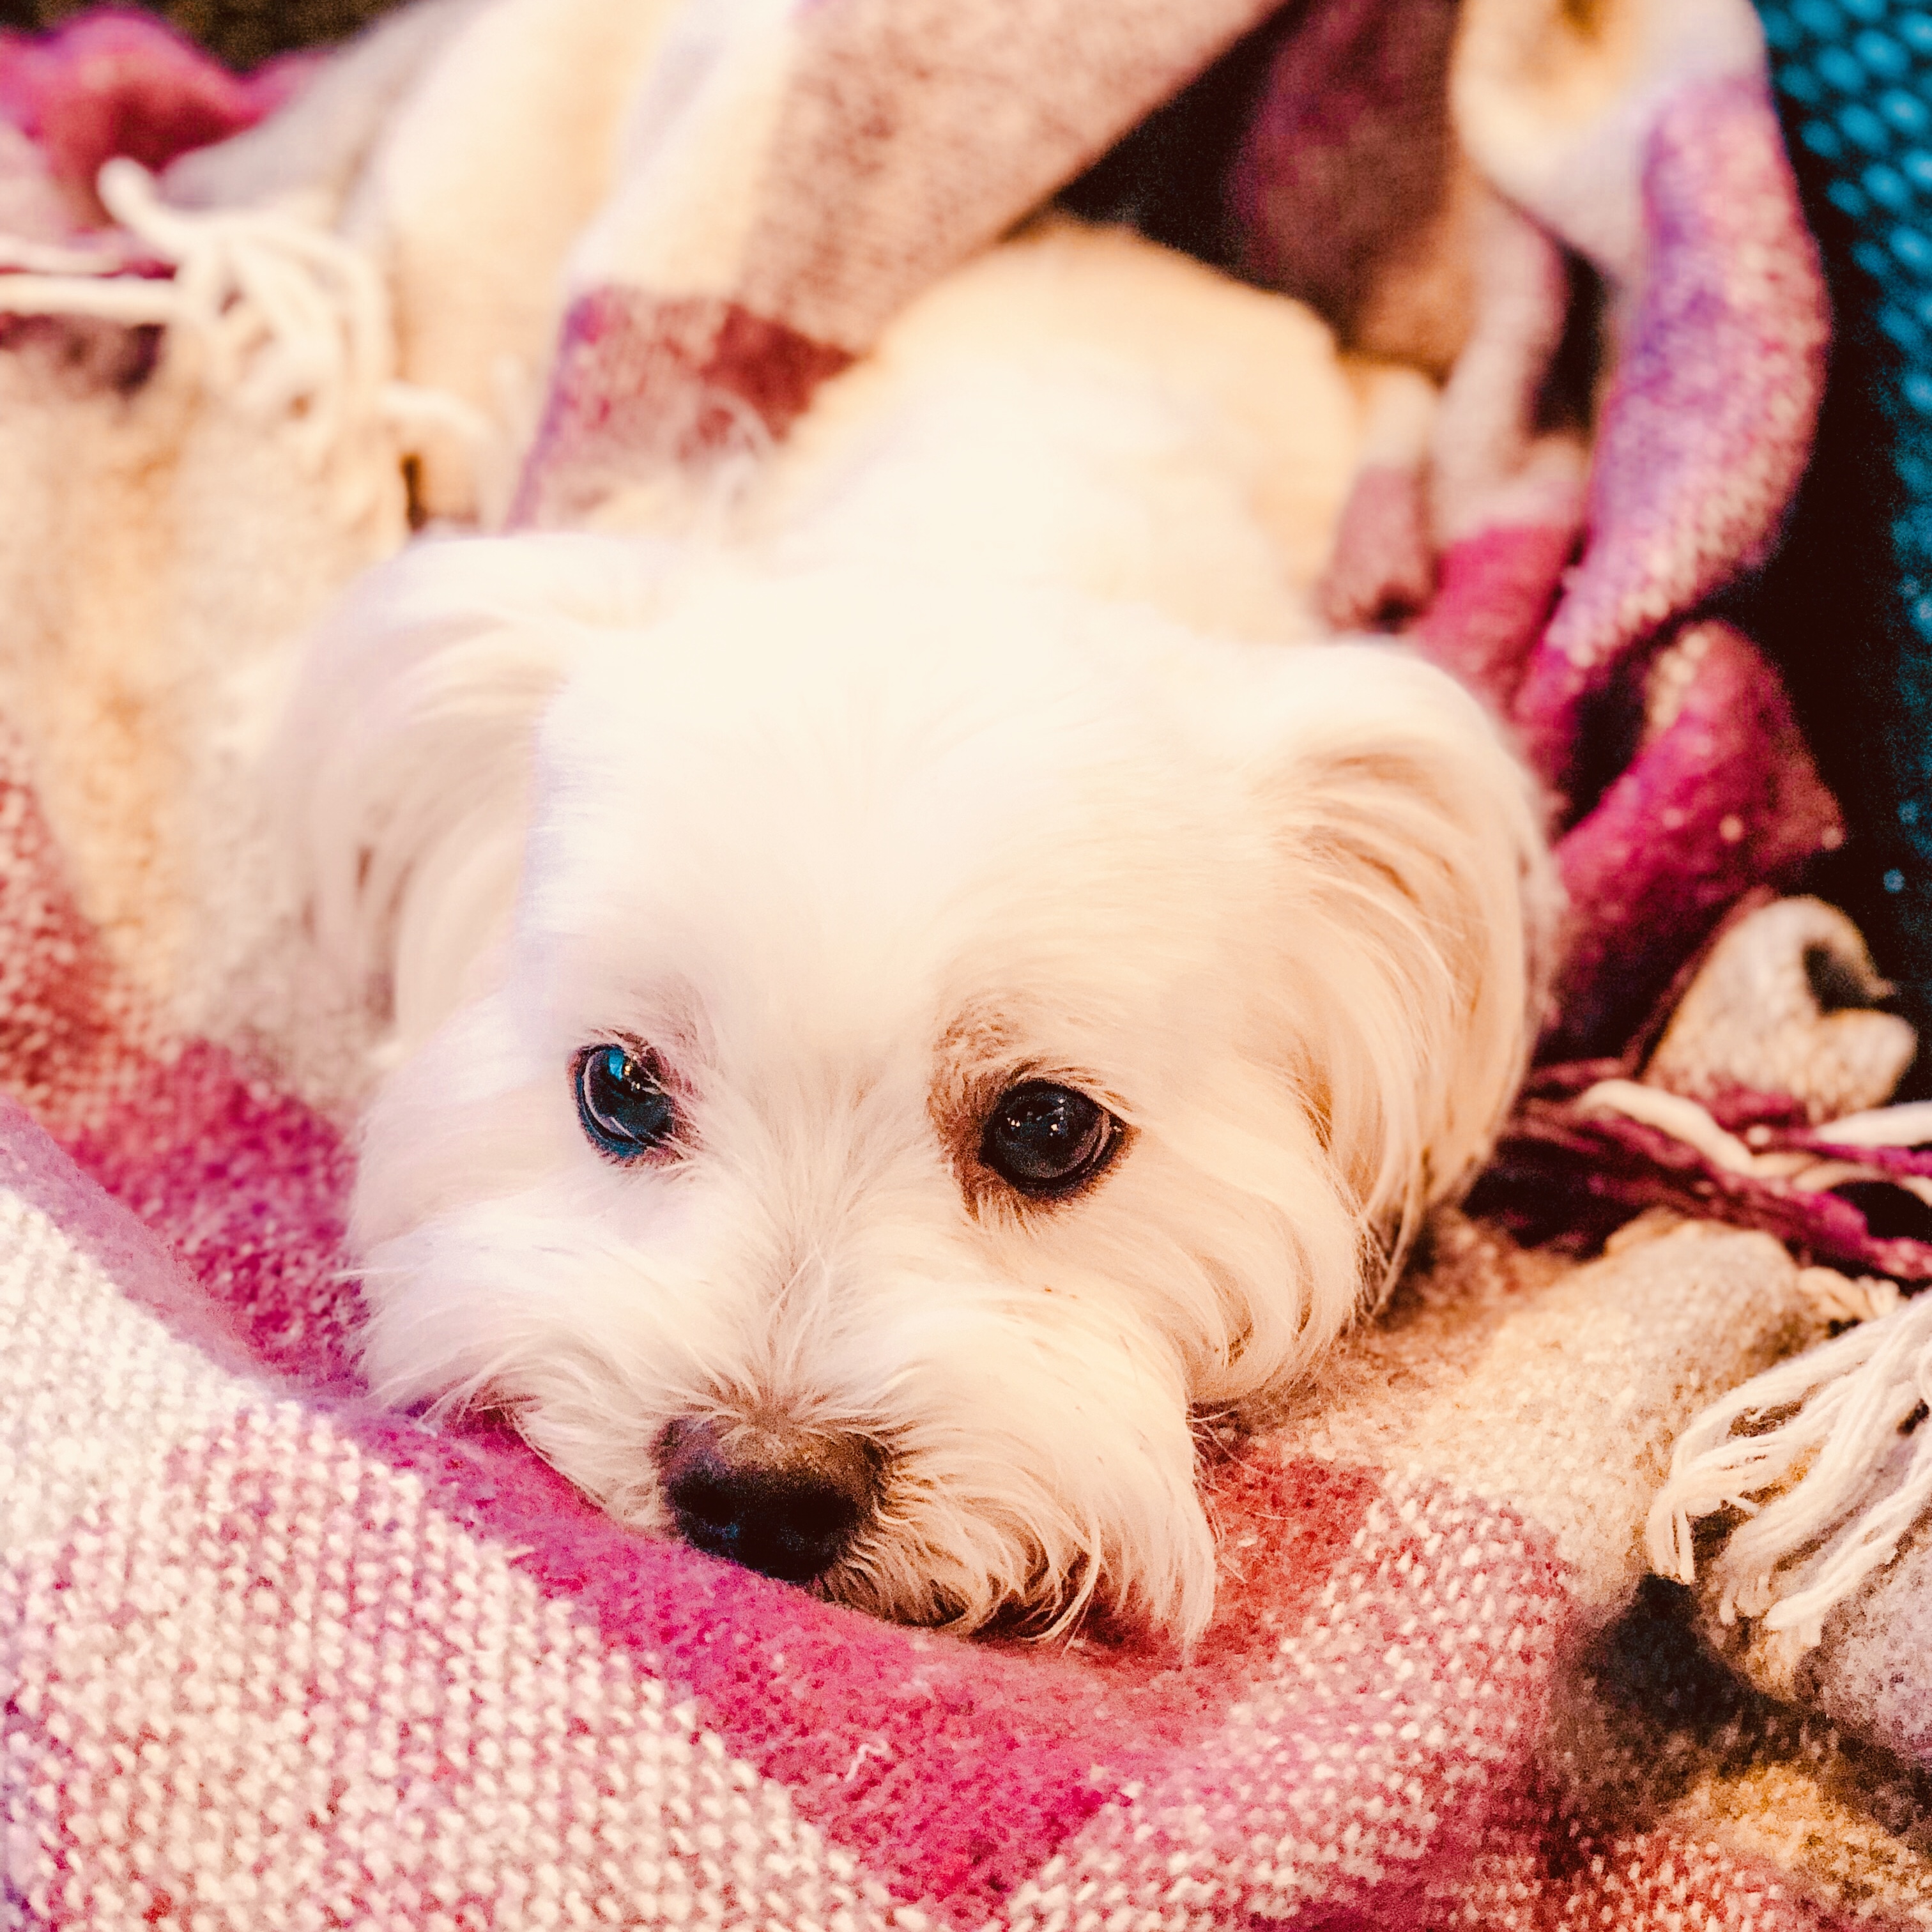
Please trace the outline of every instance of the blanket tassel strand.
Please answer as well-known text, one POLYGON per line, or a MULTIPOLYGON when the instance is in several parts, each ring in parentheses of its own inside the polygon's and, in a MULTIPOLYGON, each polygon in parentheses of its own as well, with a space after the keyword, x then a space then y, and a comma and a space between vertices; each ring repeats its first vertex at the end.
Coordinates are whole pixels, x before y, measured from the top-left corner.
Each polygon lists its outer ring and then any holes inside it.
POLYGON ((1803 1651, 1820 1642, 1825 1617, 1896 1554, 1900 1540, 1932 1502, 1932 1430, 1917 1429, 1932 1398, 1932 1294, 1925 1294, 1756 1377, 1702 1412, 1677 1440, 1669 1478, 1653 1504, 1648 1522, 1648 1555, 1657 1572, 1688 1584, 1696 1581, 1691 1522, 1727 1508, 1746 1513, 1710 1568, 1720 1622, 1756 1617, 1803 1651), (1753 1426, 1795 1405, 1796 1411, 1767 1429, 1753 1426))

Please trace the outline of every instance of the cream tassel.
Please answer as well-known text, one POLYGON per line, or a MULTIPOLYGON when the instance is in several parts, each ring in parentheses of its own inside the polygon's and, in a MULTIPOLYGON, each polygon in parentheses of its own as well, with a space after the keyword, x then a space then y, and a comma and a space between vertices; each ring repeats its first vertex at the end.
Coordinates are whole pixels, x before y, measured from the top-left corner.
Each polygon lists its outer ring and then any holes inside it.
POLYGON ((484 460, 494 432, 488 419, 461 398, 395 380, 394 330, 386 289, 377 267, 362 250, 288 210, 188 211, 170 207, 145 170, 123 157, 104 164, 98 184, 103 204, 127 232, 176 270, 170 280, 115 272, 116 265, 76 250, 42 250, 0 237, 0 314, 90 316, 133 326, 160 325, 199 350, 202 380, 262 416, 280 419, 298 459, 310 473, 334 469, 341 514, 351 521, 366 511, 387 475, 431 432, 450 434, 475 464, 484 460))
POLYGON ((1932 1426, 1909 1436, 1901 1432, 1922 1406, 1932 1402, 1932 1292, 1762 1374, 1701 1412, 1676 1442, 1669 1478, 1652 1506, 1647 1532, 1650 1562, 1659 1573, 1689 1584, 1695 1577, 1690 1522, 1728 1507, 1748 1513, 1711 1567, 1720 1622, 1754 1616, 1803 1648, 1819 1642, 1826 1616, 1895 1555, 1900 1540, 1932 1502, 1932 1426), (1798 1403, 1798 1412, 1762 1434, 1732 1435, 1736 1426, 1798 1403), (1779 1488, 1784 1492, 1762 1505, 1754 1499, 1779 1488))

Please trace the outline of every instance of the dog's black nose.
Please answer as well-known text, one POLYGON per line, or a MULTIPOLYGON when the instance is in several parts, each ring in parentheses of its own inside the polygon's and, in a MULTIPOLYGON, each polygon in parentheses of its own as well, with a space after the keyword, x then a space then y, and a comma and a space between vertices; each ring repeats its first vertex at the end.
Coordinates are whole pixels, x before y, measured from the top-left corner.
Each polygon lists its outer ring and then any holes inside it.
POLYGON ((694 1546, 777 1579, 800 1582, 815 1577, 836 1562, 874 1504, 878 1485, 878 1459, 870 1446, 854 1437, 793 1434, 686 1418, 668 1428, 658 1450, 665 1494, 680 1536, 694 1546))

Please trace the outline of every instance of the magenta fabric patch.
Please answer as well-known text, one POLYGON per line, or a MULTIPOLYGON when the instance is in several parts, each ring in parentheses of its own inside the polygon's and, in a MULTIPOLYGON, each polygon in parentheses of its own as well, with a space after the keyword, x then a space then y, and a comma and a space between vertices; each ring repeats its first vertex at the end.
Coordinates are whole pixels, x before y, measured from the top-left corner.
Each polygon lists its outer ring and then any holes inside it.
POLYGON ((850 362, 851 355, 728 302, 700 298, 665 299, 631 289, 606 286, 578 298, 566 317, 545 415, 532 448, 511 520, 513 526, 556 526, 596 506, 614 484, 666 461, 694 464, 785 431, 820 383, 850 362))
POLYGON ((1736 576, 1772 539, 1808 457, 1822 388, 1829 320, 1818 254, 1805 225, 1775 116, 1762 81, 1736 80, 1684 87, 1661 111, 1649 145, 1643 186, 1649 265, 1599 427, 1591 474, 1588 543, 1516 700, 1515 712, 1534 762, 1559 791, 1569 790, 1598 717, 1595 705, 1639 645, 1736 576))
POLYGON ((1680 641, 1696 659, 1675 718, 1640 745, 1636 757, 1558 848, 1558 865, 1571 910, 1557 986, 1556 1012, 1539 1052, 1543 1059, 1574 1058, 1614 1049, 1642 1018, 1680 961, 1709 934, 1724 910, 1756 883, 1788 878, 1799 864, 1843 837, 1837 806, 1818 778, 1777 673, 1731 626, 1714 622, 1694 628, 1680 641))
POLYGON ((76 1160, 163 1240, 266 1370, 321 1394, 358 1394, 352 1339, 360 1318, 360 1296, 340 1252, 353 1156, 336 1129, 296 1100, 246 1078, 224 1051, 199 1042, 151 1069, 148 1079, 110 1121, 81 1132, 70 1146, 76 1160))
POLYGON ((1559 524, 1523 524, 1492 525, 1448 548, 1441 559, 1436 596, 1408 638, 1418 649, 1506 712, 1546 626, 1577 539, 1574 530, 1559 524))
POLYGON ((42 38, 0 34, 0 115, 41 146, 58 181, 90 202, 99 170, 107 159, 125 155, 156 171, 184 153, 243 131, 292 97, 316 64, 314 56, 287 56, 245 76, 232 74, 151 14, 110 8, 82 14, 42 38))

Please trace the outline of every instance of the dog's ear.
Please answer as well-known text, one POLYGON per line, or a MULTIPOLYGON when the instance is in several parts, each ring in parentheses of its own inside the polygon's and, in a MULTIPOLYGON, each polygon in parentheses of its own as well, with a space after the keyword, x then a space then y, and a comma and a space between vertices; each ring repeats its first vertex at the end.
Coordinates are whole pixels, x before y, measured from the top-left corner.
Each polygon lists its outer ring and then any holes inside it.
POLYGON ((274 754, 274 771, 317 942, 386 1012, 398 1048, 417 1044, 459 1002, 472 967, 502 935, 514 905, 528 817, 531 764, 537 724, 578 652, 598 633, 648 622, 672 561, 666 548, 616 538, 536 536, 424 542, 365 574, 309 638, 274 754))
POLYGON ((1397 646, 1366 641, 1244 652, 1220 728, 1235 732, 1276 867, 1276 888, 1261 934, 1263 1008, 1275 1051, 1302 1088, 1334 1164, 1391 1275, 1424 1210, 1464 1186, 1486 1154, 1520 1085, 1540 1018, 1558 902, 1538 793, 1497 721, 1454 679, 1397 646))

